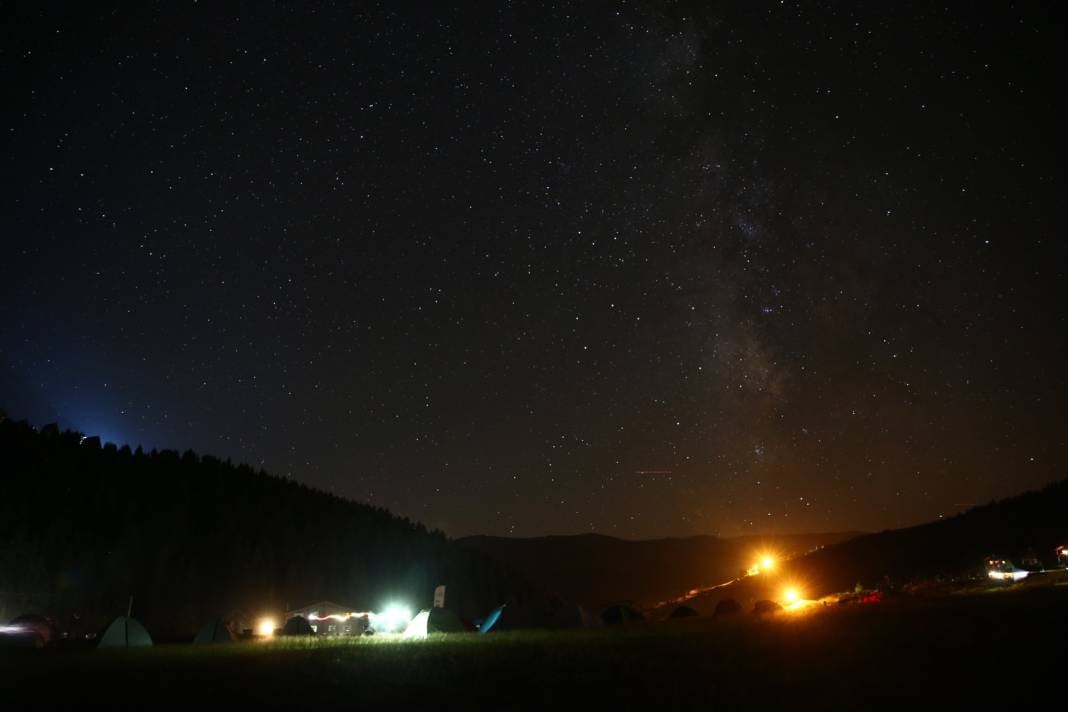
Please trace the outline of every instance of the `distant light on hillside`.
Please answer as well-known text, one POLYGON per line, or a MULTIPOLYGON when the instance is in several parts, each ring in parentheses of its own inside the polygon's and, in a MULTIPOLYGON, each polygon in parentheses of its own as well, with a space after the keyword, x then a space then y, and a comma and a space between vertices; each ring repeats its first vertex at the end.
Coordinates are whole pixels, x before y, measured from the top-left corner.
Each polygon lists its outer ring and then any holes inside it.
POLYGON ((771 555, 764 555, 752 566, 746 570, 746 574, 750 576, 758 575, 761 573, 766 573, 774 569, 777 560, 771 555))

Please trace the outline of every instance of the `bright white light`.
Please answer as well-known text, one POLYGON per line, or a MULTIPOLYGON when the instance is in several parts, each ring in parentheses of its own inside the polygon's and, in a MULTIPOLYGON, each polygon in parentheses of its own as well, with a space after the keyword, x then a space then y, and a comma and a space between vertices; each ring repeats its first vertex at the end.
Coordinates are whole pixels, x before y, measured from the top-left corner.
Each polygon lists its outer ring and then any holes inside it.
POLYGON ((765 570, 769 570, 775 567, 775 561, 771 556, 766 556, 761 559, 760 563, 760 567, 765 570))
POLYGON ((391 633, 404 631, 412 619, 413 615, 410 608, 399 604, 390 604, 382 612, 370 614, 371 627, 377 632, 391 633))
POLYGON ((259 635, 268 637, 273 635, 276 627, 275 622, 272 618, 262 618, 257 625, 257 630, 259 635))
POLYGON ((388 607, 384 612, 385 619, 390 627, 396 630, 407 626, 412 617, 411 610, 404 606, 395 604, 388 607))
POLYGON ((786 590, 784 594, 784 598, 786 602, 791 604, 797 602, 799 599, 799 595, 796 590, 791 588, 786 590))
POLYGON ((0 634, 17 634, 25 632, 27 629, 19 625, 6 625, 4 626, 0 626, 0 634))

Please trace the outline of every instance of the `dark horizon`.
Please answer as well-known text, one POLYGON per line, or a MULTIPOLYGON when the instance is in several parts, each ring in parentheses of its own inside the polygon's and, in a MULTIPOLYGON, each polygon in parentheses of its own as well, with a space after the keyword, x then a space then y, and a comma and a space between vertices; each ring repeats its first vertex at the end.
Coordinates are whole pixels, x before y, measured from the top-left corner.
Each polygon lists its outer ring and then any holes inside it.
POLYGON ((709 8, 700 3, 508 4, 486 10, 444 7, 361 10, 311 2, 289 9, 168 5, 15 7, 5 27, 5 150, 11 186, 0 248, 0 404, 12 419, 57 423, 107 440, 230 458, 358 502, 380 506, 450 535, 535 536, 595 532, 627 539, 886 530, 931 521, 1064 478, 1065 347, 1062 132, 1058 103, 1066 18, 1062 7, 856 7, 837 3, 709 8))
MULTIPOLYGON (((821 529, 800 531, 749 532, 727 535, 708 533, 695 533, 637 538, 595 531, 559 532, 526 535, 492 534, 478 532, 456 535, 429 526, 430 531, 439 531, 452 540, 471 538, 536 539, 569 538, 587 536, 604 537, 630 543, 648 543, 709 537, 727 540, 752 539, 759 540, 764 538, 770 541, 777 537, 795 537, 841 535, 862 536, 896 530, 915 528, 960 515, 972 510, 992 505, 1024 495, 1038 494, 1052 487, 1068 481, 1062 478, 1043 483, 1035 487, 984 502, 972 502, 953 505, 954 512, 933 520, 927 520, 881 530, 848 529, 844 530, 821 529)), ((98 433, 86 433, 53 420, 39 425, 22 418, 13 418, 0 407, 0 411, 11 421, 28 423, 36 432, 48 426, 57 426, 59 430, 80 433, 85 439, 96 438, 102 448, 113 446, 119 450, 128 449, 132 452, 139 450, 146 454, 168 452, 181 456, 191 452, 199 459, 206 457, 238 467, 247 467, 271 477, 301 482, 292 478, 279 475, 243 461, 232 461, 226 458, 220 458, 211 453, 198 452, 187 448, 162 447, 158 448, 139 443, 126 443, 109 440, 98 433)), ((301 483, 318 493, 339 496, 336 492, 301 483)), ((371 504, 342 497, 341 499, 358 504, 371 504)), ((413 524, 427 525, 420 520, 410 518, 413 524)), ((387 509, 388 513, 398 516, 405 516, 387 509)), ((766 550, 758 546, 755 550, 766 550)))

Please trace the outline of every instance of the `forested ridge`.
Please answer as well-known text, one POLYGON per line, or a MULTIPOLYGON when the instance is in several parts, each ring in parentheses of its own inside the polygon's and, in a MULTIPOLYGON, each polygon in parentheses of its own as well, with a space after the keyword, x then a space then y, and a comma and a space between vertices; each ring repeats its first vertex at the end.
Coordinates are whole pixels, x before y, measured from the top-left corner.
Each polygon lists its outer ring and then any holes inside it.
POLYGON ((531 624, 543 617, 549 603, 519 577, 475 552, 455 546, 445 535, 372 506, 355 503, 249 467, 191 452, 130 450, 51 425, 37 429, 5 418, 0 424, 3 467, 0 518, 0 614, 7 617, 30 611, 51 614, 70 628, 92 629, 124 611, 133 596, 134 614, 158 635, 183 636, 213 617, 251 618, 327 598, 366 611, 398 599, 417 609, 429 605, 435 584, 448 584, 447 606, 466 618, 475 618, 499 603, 508 602, 511 625, 531 624))

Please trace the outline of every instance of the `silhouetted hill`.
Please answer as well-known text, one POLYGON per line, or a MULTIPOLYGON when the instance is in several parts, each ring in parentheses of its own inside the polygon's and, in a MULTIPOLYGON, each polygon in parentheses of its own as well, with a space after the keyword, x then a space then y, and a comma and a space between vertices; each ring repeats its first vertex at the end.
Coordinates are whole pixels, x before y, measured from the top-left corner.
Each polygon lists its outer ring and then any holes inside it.
POLYGON ((459 544, 485 553, 499 562, 507 562, 537 586, 572 602, 596 606, 619 601, 629 601, 649 605, 684 594, 689 590, 718 584, 737 576, 740 570, 749 567, 762 552, 771 551, 784 558, 852 538, 856 533, 823 533, 817 534, 723 538, 709 536, 633 541, 595 534, 533 538, 467 537, 457 540, 459 544))
POLYGON ((892 586, 896 589, 911 583, 942 579, 963 582, 973 578, 985 582, 984 560, 992 554, 1019 563, 1027 552, 1035 554, 1048 566, 1055 564, 1055 548, 1068 542, 1068 479, 1042 489, 975 508, 951 518, 908 528, 858 536, 786 562, 771 575, 750 577, 723 588, 700 594, 685 602, 703 614, 711 614, 721 599, 734 598, 748 611, 758 599, 779 599, 787 587, 797 588, 805 598, 813 598, 853 590, 858 582, 865 588, 892 586))
POLYGON ((861 536, 790 562, 789 573, 805 583, 812 593, 818 595, 852 588, 858 581, 872 588, 888 575, 897 583, 939 576, 957 576, 969 572, 981 572, 984 559, 993 554, 1019 562, 1027 552, 1032 552, 1049 565, 1054 563, 1056 546, 1068 543, 1068 479, 1042 489, 974 508, 951 518, 913 527, 861 536))
POLYGON ((378 508, 357 504, 251 468, 192 453, 132 451, 50 426, 38 429, 0 417, 0 618, 33 611, 80 622, 87 631, 125 610, 132 595, 135 614, 157 635, 188 635, 205 621, 221 615, 249 618, 324 599, 339 601, 358 610, 374 610, 393 599, 417 608, 429 606, 435 584, 448 584, 447 605, 464 618, 475 618, 503 601, 512 604, 502 625, 530 623, 546 603, 520 578, 475 552, 452 544, 444 536, 378 508))

